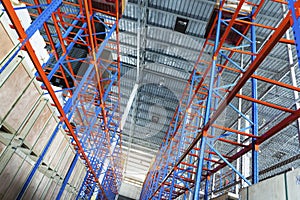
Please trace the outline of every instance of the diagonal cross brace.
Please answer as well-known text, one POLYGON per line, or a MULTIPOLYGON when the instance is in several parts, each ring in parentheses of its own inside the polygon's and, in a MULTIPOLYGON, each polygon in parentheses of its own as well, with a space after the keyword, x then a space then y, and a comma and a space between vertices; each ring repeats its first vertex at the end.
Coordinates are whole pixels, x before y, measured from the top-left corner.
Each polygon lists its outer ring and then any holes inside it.
POLYGON ((236 174, 237 174, 249 185, 251 185, 251 182, 244 177, 232 164, 216 150, 213 146, 214 145, 212 145, 207 141, 206 143, 210 148, 213 151, 228 165, 228 166, 234 170, 236 174))

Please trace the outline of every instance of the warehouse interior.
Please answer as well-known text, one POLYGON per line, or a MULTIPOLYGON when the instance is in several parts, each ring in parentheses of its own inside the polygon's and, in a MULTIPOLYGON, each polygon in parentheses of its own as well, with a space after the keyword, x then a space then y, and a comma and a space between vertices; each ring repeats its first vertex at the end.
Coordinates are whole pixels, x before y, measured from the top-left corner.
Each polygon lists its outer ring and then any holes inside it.
POLYGON ((0 199, 130 199, 231 200, 300 199, 300 65, 300 0, 21 0, 0 0, 0 183, 0 199))

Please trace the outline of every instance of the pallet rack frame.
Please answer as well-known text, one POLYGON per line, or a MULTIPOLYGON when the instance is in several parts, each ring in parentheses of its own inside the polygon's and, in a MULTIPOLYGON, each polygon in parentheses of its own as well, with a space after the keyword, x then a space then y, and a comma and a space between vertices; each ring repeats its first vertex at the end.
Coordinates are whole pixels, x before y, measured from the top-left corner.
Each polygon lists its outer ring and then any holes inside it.
POLYGON ((58 193, 57 199, 60 199, 63 192, 73 171, 75 165, 79 158, 83 159, 88 171, 77 198, 86 198, 90 199, 94 193, 98 193, 98 198, 105 199, 111 199, 116 195, 122 178, 122 167, 120 162, 122 153, 121 140, 121 132, 118 130, 120 118, 120 65, 119 29, 118 25, 120 16, 119 9, 119 1, 115 2, 116 12, 109 12, 92 8, 92 4, 91 0, 86 0, 75 3, 60 0, 48 1, 42 3, 38 0, 34 0, 32 4, 24 2, 26 7, 18 9, 35 9, 39 14, 30 13, 35 19, 28 29, 24 30, 17 15, 15 10, 10 1, 0 1, 11 21, 12 25, 19 36, 20 44, 15 52, 1 68, 0 73, 4 70, 20 50, 25 50, 28 54, 37 71, 36 75, 42 83, 42 88, 51 96, 54 108, 58 110, 60 121, 35 165, 17 198, 21 199, 39 166, 40 166, 45 155, 60 127, 62 127, 69 136, 76 152, 76 154, 58 193), (69 86, 64 70, 74 79, 79 78, 74 75, 70 63, 79 60, 88 64, 88 68, 85 73, 76 84, 76 87, 64 89, 67 93, 66 103, 63 106, 59 101, 56 92, 52 87, 50 81, 56 72, 60 70, 66 85, 69 86), (50 47, 50 59, 41 65, 29 40, 35 32, 43 28, 50 47), (108 48, 116 54, 116 61, 113 61, 107 69, 111 76, 105 79, 99 76, 99 66, 103 61, 99 59, 104 48, 108 48), (89 50, 90 59, 70 58, 68 55, 74 45, 78 44, 82 45, 83 38, 86 38, 85 44, 89 50), (106 28, 106 36, 101 45, 97 45, 98 40, 95 35, 102 33, 95 33, 94 20, 95 15, 100 15, 106 28), (82 112, 81 121, 75 128, 70 122, 76 114, 82 112), (79 30, 72 40, 68 39, 68 36, 76 26, 79 30), (54 64, 50 73, 46 74, 44 69, 47 64, 54 64), (56 33, 51 32, 48 24, 50 21, 54 24, 56 33), (62 7, 67 7, 74 13, 62 12, 62 7), (109 169, 110 173, 106 173, 108 169, 103 166, 106 161, 109 165, 109 169), (63 55, 59 57, 57 49, 62 48, 63 55), (108 87, 103 90, 103 83, 109 81, 108 87), (116 42, 109 41, 114 33, 116 42), (101 173, 105 173, 104 179, 99 179, 101 173), (55 63, 50 63, 51 58, 55 58, 55 63), (71 19, 72 23, 66 23, 67 19, 71 19), (82 25, 77 25, 78 21, 83 21, 82 25), (53 37, 58 37, 58 42, 54 41, 53 37), (87 122, 86 126, 83 122, 87 122))
MULTIPOLYGON (((224 7, 225 1, 219 1, 218 17, 214 20, 212 27, 216 27, 216 37, 214 43, 206 39, 180 102, 171 122, 163 143, 146 177, 140 199, 174 199, 182 195, 184 199, 200 199, 200 193, 206 200, 214 192, 221 188, 214 188, 212 181, 213 175, 226 168, 227 172, 233 178, 234 185, 243 181, 250 185, 259 182, 258 155, 260 145, 300 117, 300 110, 295 110, 258 99, 257 82, 260 81, 299 92, 300 88, 266 77, 260 76, 254 73, 277 43, 295 44, 299 47, 299 5, 299 1, 289 0, 289 6, 290 10, 276 28, 256 23, 255 19, 266 1, 260 1, 256 4, 249 1, 240 0, 230 19, 223 19, 222 12, 227 9, 224 7), (262 134, 258 129, 258 105, 273 108, 289 115, 274 125, 262 134), (239 129, 223 126, 216 123, 216 122, 228 106, 242 118, 250 123, 250 126, 239 129), (252 152, 252 177, 245 177, 236 167, 234 162, 250 151, 252 152), (230 102, 235 98, 252 102, 252 115, 250 119, 230 102), (256 27, 273 30, 272 34, 259 50, 256 49, 256 27), (239 74, 236 82, 228 85, 219 84, 224 69, 239 74), (214 145, 216 142, 229 144, 236 147, 235 153, 222 154, 214 145), (224 42, 231 30, 242 37, 234 47, 228 47, 224 42), (249 56, 250 63, 245 68, 231 59, 234 54, 249 56), (238 16, 244 3, 253 6, 252 13, 243 18, 238 16), (213 54, 210 62, 202 59, 202 54, 208 46, 214 46, 213 54), (240 90, 249 79, 251 81, 252 89, 251 96, 240 94, 240 90), (285 32, 293 25, 295 41, 282 38, 285 32), (225 138, 231 135, 239 135, 249 139, 250 143, 225 138), (241 23, 248 27, 242 34, 232 26, 237 23, 241 23), (242 39, 249 43, 250 51, 243 50, 242 39), (221 33, 220 24, 226 24, 226 30, 221 33), (216 130, 223 131, 222 135, 215 135, 216 130), (250 29, 250 39, 245 35, 250 29), (237 181, 233 172, 240 177, 237 181)), ((287 2, 274 0, 273 3, 288 4, 287 2)), ((220 178, 220 184, 225 181, 220 178)), ((211 30, 207 38, 212 34, 211 30)))

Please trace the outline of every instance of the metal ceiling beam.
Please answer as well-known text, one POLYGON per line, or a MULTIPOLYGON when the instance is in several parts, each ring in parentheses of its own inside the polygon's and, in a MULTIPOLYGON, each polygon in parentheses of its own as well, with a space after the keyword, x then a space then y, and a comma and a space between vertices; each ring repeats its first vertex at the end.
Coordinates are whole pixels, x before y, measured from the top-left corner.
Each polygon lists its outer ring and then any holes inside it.
MULTIPOLYGON (((166 78, 177 81, 183 83, 185 83, 186 85, 187 82, 188 81, 179 77, 171 76, 167 74, 163 74, 159 72, 149 69, 145 68, 144 71, 145 72, 155 75, 158 75, 164 78, 166 78)), ((176 89, 175 91, 177 91, 176 89)))
MULTIPOLYGON (((167 125, 168 124, 166 124, 157 123, 157 126, 161 127, 159 129, 155 127, 152 127, 152 131, 155 132, 155 131, 159 132, 164 135, 165 133, 165 132, 161 132, 162 131, 160 130, 164 128, 166 130, 167 130, 167 126, 166 128, 163 127, 167 125)), ((141 123, 145 123, 145 124, 150 122, 149 119, 147 119, 140 117, 139 120, 144 122, 141 123)), ((123 134, 127 136, 129 134, 126 134, 126 130, 128 130, 127 126, 126 128, 125 126, 124 132, 123 134)), ((172 120, 168 119, 168 123, 169 122, 172 120)))
MULTIPOLYGON (((150 69, 144 68, 143 71, 144 72, 150 73, 151 74, 160 76, 166 78, 170 79, 175 80, 186 83, 187 81, 187 79, 184 79, 180 77, 174 75, 172 76, 168 74, 159 72, 160 71, 155 71, 150 69)), ((130 63, 125 62, 127 61, 122 60, 123 67, 125 65, 132 68, 135 68, 135 66, 130 63)), ((131 56, 129 57, 133 59, 136 60, 136 56, 126 54, 122 53, 120 54, 123 56, 131 56)), ((160 64, 160 65, 173 69, 171 70, 176 70, 171 67, 173 66, 168 66, 164 64, 160 64)), ((147 67, 147 63, 146 66, 144 67, 147 67)), ((153 60, 152 62, 154 62, 153 60)))
MULTIPOLYGON (((195 49, 193 49, 181 46, 164 41, 151 38, 146 38, 146 40, 159 44, 161 44, 173 47, 180 49, 185 52, 190 52, 198 55, 200 51, 198 51, 195 49)), ((285 60, 277 58, 274 56, 272 56, 268 55, 267 59, 270 59, 277 62, 284 62, 285 60)), ((120 44, 130 48, 136 48, 136 46, 134 45, 123 42, 120 44)), ((269 73, 277 74, 277 72, 268 70, 266 69, 259 68, 258 71, 263 71, 269 73)), ((130 35, 130 36, 134 37, 138 36, 134 33, 128 32, 122 32, 122 34, 130 35)), ((206 56, 211 58, 211 54, 207 52, 206 52, 202 54, 206 56)), ((151 51, 151 53, 154 53, 158 55, 161 55, 161 53, 151 51)), ((189 62, 193 63, 196 61, 194 60, 186 60, 189 62)), ((232 61, 239 62, 238 60, 231 59, 234 60, 232 61)), ((168 54, 164 54, 165 56, 169 56, 168 54)), ((182 61, 182 59, 179 58, 177 59, 182 61)), ((173 56, 172 57, 173 59, 173 56)))
MULTIPOLYGON (((260 68, 256 71, 260 72, 259 71, 266 73, 272 74, 275 75, 279 73, 277 72, 266 69, 260 68)), ((123 43, 120 45, 125 45, 125 46, 130 48, 134 48, 134 45, 124 44, 123 43)), ((273 58, 279 61, 278 58, 272 57, 269 59, 273 59, 273 58)), ((136 59, 136 56, 132 55, 130 55, 131 57, 136 59)), ((234 74, 236 74, 230 71, 227 71, 229 73, 234 74)), ((161 54, 154 52, 156 54, 162 56, 161 54)), ((235 62, 239 62, 239 61, 232 59, 235 62)), ((185 81, 187 80, 181 79, 181 81, 185 81)), ((125 55, 125 56, 129 54, 123 54, 121 55, 125 55)), ((132 65, 127 63, 126 63, 126 65, 132 65)), ((284 60, 280 60, 281 62, 284 60)), ((159 74, 157 75, 161 75, 163 74, 159 74)), ((168 76, 166 77, 170 77, 172 76, 168 76)), ((178 60, 180 60, 179 57, 178 60)), ((167 66, 164 64, 163 64, 163 65, 167 66)), ((192 62, 191 60, 190 62, 192 62)), ((171 65, 170 67, 172 67, 171 65)))
MULTIPOLYGON (((151 4, 148 4, 148 5, 147 9, 151 11, 163 13, 167 15, 171 15, 175 17, 179 17, 187 19, 191 21, 192 21, 203 24, 204 25, 208 22, 204 20, 203 20, 190 17, 186 15, 182 15, 181 13, 175 11, 169 12, 171 11, 164 10, 151 6, 151 4)), ((128 3, 129 5, 138 6, 136 3, 133 3, 129 1, 128 3)), ((210 2, 208 1, 202 1, 200 2, 206 3, 210 2)), ((212 5, 214 5, 214 3, 209 3, 212 5)), ((188 14, 187 12, 186 14, 188 14)))
MULTIPOLYGON (((136 170, 133 172, 133 170, 128 170, 126 169, 124 173, 125 177, 126 175, 126 171, 130 171, 136 174, 137 174, 136 171, 139 170, 147 172, 148 167, 149 168, 150 163, 146 163, 149 164, 149 165, 144 165, 140 163, 136 160, 130 160, 132 161, 128 161, 126 165, 126 168, 131 167, 132 167, 136 170)), ((146 173, 142 174, 145 175, 145 174, 146 173)))
MULTIPOLYGON (((153 91, 148 91, 150 92, 142 90, 141 92, 140 90, 141 95, 146 96, 146 95, 153 98, 158 98, 163 101, 166 102, 166 101, 171 104, 174 104, 174 106, 177 106, 179 102, 179 101, 176 97, 176 96, 171 97, 167 95, 159 94, 161 93, 156 93, 153 91)), ((168 111, 173 112, 176 108, 173 109, 173 107, 167 106, 166 106, 168 111)), ((148 102, 143 100, 139 100, 139 103, 146 103, 146 105, 148 102)), ((123 103, 122 107, 124 105, 123 103)), ((148 104, 148 105, 152 105, 150 104, 148 104)), ((165 103, 164 105, 166 105, 165 103)))
POLYGON ((145 159, 145 158, 141 156, 137 156, 136 154, 130 152, 130 155, 128 157, 128 161, 133 162, 137 162, 135 163, 142 162, 142 163, 141 165, 146 167, 148 170, 149 165, 148 164, 150 163, 152 159, 145 159), (145 165, 146 163, 147 165, 145 165))
MULTIPOLYGON (((194 67, 194 63, 195 61, 188 60, 184 60, 167 54, 157 52, 148 50, 145 51, 148 52, 152 54, 154 54, 161 57, 162 56, 164 56, 164 58, 167 58, 171 60, 172 59, 179 62, 186 62, 186 65, 190 65, 190 68, 192 68, 194 67)), ((191 72, 187 69, 175 67, 175 66, 164 64, 166 63, 157 62, 160 64, 166 66, 172 67, 172 69, 175 68, 175 70, 180 71, 181 71, 190 75, 191 72)), ((134 48, 134 45, 121 43, 121 46, 125 46, 130 48, 134 48)), ((122 53, 122 55, 127 56, 129 56, 136 59, 137 57, 138 56, 134 55, 122 53)), ((155 61, 151 59, 147 59, 147 54, 145 60, 145 61, 152 62, 156 63, 155 62, 155 61)))
MULTIPOLYGON (((149 24, 148 22, 147 27, 148 27, 156 29, 159 29, 164 31, 168 31, 173 34, 176 33, 172 28, 170 28, 159 26, 155 24, 149 24)), ((191 34, 185 33, 187 34, 182 34, 184 35, 188 35, 191 39, 195 39, 197 41, 199 40, 204 42, 203 36, 195 36, 191 34)), ((129 18, 125 16, 121 19, 124 20, 131 22, 137 23, 137 21, 135 19, 129 18)), ((122 28, 122 26, 120 23, 120 28, 122 28)))
MULTIPOLYGON (((140 69, 141 59, 144 60, 144 54, 141 58, 140 54, 141 48, 141 43, 145 44, 145 40, 144 38, 141 42, 141 34, 142 30, 144 30, 147 28, 145 26, 141 27, 141 18, 143 13, 142 4, 142 0, 138 0, 138 13, 137 26, 138 30, 137 35, 137 46, 136 48, 137 52, 136 71, 137 69, 136 76, 136 80, 128 101, 123 115, 121 121, 121 130, 123 130, 123 126, 124 127, 127 120, 128 115, 133 104, 133 115, 134 115, 137 108, 137 99, 135 102, 134 100, 138 93, 138 91, 140 80, 140 69)), ((127 157, 125 163, 128 164, 128 161, 131 147, 132 143, 132 131, 134 131, 130 128, 129 134, 130 136, 129 141, 130 139, 130 144, 128 149, 127 152, 127 157)), ((132 128, 134 122, 134 118, 132 118, 131 121, 131 126, 132 128)), ((125 167, 125 173, 127 168, 128 167, 125 167)), ((144 22, 143 25, 145 25, 144 22)))
MULTIPOLYGON (((154 154, 158 153, 157 152, 156 150, 149 148, 146 147, 142 145, 138 144, 134 144, 133 147, 135 147, 131 150, 136 151, 134 152, 144 156, 148 156, 152 158, 153 158, 154 154)), ((128 143, 126 140, 123 145, 125 146, 123 147, 127 149, 129 148, 125 145, 128 145, 128 143)))
MULTIPOLYGON (((132 146, 133 146, 131 150, 132 151, 136 152, 134 153, 139 153, 141 155, 153 158, 155 156, 158 149, 158 146, 157 148, 151 147, 153 148, 149 148, 139 143, 140 144, 137 144, 133 143, 132 146), (140 147, 142 146, 143 148, 140 147), (146 150, 143 150, 144 149, 146 150)), ((129 143, 126 141, 121 141, 124 142, 124 148, 127 149, 129 148, 129 143)), ((123 149, 123 146, 122 147, 123 149)))
MULTIPOLYGON (((120 130, 123 130, 125 124, 130 110, 133 103, 133 102, 138 90, 138 86, 139 87, 137 83, 136 83, 133 88, 131 93, 127 104, 123 114, 122 116, 120 130)), ((137 71, 140 71, 138 70, 139 68, 137 67, 137 71)))
MULTIPOLYGON (((176 44, 161 40, 149 37, 147 37, 146 40, 153 43, 165 45, 174 48, 179 49, 185 52, 188 52, 194 54, 198 56, 200 51, 200 48, 199 49, 194 49, 188 46, 188 43, 187 46, 181 46, 176 44)), ((137 34, 130 32, 122 30, 121 34, 127 35, 133 38, 133 39, 137 37, 137 34)), ((212 57, 211 56, 211 54, 204 52, 204 55, 212 57)), ((122 42, 123 44, 131 45, 132 46, 137 47, 134 45, 122 42)), ((166 31, 170 31, 167 29, 163 30, 166 31)), ((200 47, 202 44, 199 44, 199 48, 200 47)), ((171 34, 174 34, 173 30, 171 34)), ((197 38, 199 41, 199 39, 201 40, 203 39, 197 38)), ((120 40, 122 41, 122 39, 120 40)))
MULTIPOLYGON (((160 146, 161 142, 158 144, 154 143, 154 141, 146 141, 145 139, 137 138, 133 138, 133 141, 139 142, 136 144, 140 144, 143 145, 148 148, 152 148, 158 150, 159 146, 160 146)), ((126 135, 124 135, 123 140, 123 142, 126 142, 130 144, 128 140, 124 138, 128 138, 128 136, 126 135)), ((160 140, 162 140, 162 138, 157 139, 160 140)), ((131 144, 135 144, 134 142, 131 144)))
MULTIPOLYGON (((157 138, 157 142, 158 142, 164 139, 165 133, 166 129, 167 131, 167 126, 164 131, 153 128, 150 128, 154 131, 153 132, 157 131, 157 134, 152 136, 153 138, 155 135, 156 140, 157 138)), ((130 139, 130 135, 126 133, 129 133, 130 130, 126 127, 125 126, 123 133, 123 137, 124 135, 123 139, 128 138, 130 139)), ((133 135, 132 138, 139 140, 145 141, 149 140, 150 136, 149 138, 137 137, 133 135)), ((141 132, 137 133, 140 134, 141 134, 141 132)), ((143 128, 142 130, 144 130, 143 128)))
MULTIPOLYGON (((174 107, 173 107, 169 105, 164 104, 164 108, 165 107, 167 111, 172 112, 176 111, 175 110, 174 107)), ((176 104, 176 106, 179 104, 174 101, 175 100, 169 99, 168 103, 171 104, 176 104)), ((147 104, 145 105, 150 106, 153 105, 148 102, 144 101, 139 101, 142 103, 147 104)), ((120 105, 125 107, 127 104, 125 103, 128 103, 124 100, 121 101, 122 104, 120 105)), ((147 94, 147 92, 143 92, 143 94, 147 94)), ((123 95, 123 99, 125 97, 129 97, 125 95, 124 97, 123 95)), ((164 99, 164 97, 161 97, 161 99, 164 99)), ((147 111, 147 110, 142 109, 142 110, 147 111)), ((167 97, 166 98, 167 100, 167 97)))
MULTIPOLYGON (((184 18, 189 20, 192 21, 199 23, 203 25, 206 25, 209 19, 208 18, 205 20, 193 18, 186 15, 182 15, 181 13, 174 11, 170 12, 170 10, 166 10, 163 8, 156 8, 151 6, 151 5, 152 4, 148 5, 147 9, 150 10, 163 13, 167 15, 171 15, 171 16, 184 18)), ((275 22, 279 19, 274 19, 274 17, 265 14, 261 14, 261 12, 257 17, 259 21, 259 18, 265 19, 269 21, 273 21, 275 22)), ((215 5, 215 1, 206 1, 200 0, 200 2, 210 4, 213 6, 215 5)), ((129 5, 138 6, 137 4, 129 1, 128 3, 129 5)), ((125 18, 130 19, 126 16, 124 16, 125 18)), ((192 35, 190 36, 194 36, 194 37, 196 36, 192 35)), ((146 24, 149 25, 151 24, 146 24)), ((186 14, 188 14, 187 12, 186 14)), ((152 23, 151 25, 153 25, 152 23)), ((259 35, 258 37, 260 37, 259 35)))
MULTIPOLYGON (((143 180, 142 180, 142 179, 135 176, 134 177, 135 173, 131 173, 131 174, 128 173, 125 177, 124 175, 124 179, 130 179, 131 181, 132 183, 132 181, 139 182, 139 183, 145 181, 143 180)), ((145 174, 144 176, 143 174, 143 178, 144 179, 145 174)), ((143 173, 146 174, 147 174, 147 172, 143 173)))
POLYGON ((132 166, 138 165, 138 168, 143 170, 147 171, 150 165, 151 161, 143 161, 140 159, 136 159, 132 157, 128 157, 127 167, 132 166))

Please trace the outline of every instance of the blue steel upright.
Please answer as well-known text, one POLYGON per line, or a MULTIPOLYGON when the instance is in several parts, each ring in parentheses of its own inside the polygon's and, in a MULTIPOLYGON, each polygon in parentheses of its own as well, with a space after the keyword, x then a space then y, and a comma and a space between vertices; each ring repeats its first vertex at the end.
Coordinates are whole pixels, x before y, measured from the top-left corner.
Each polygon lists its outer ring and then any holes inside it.
POLYGON ((294 35, 294 37, 296 45, 298 59, 299 67, 300 69, 300 38, 299 33, 300 35, 300 18, 299 13, 300 5, 299 1, 295 0, 288 0, 288 5, 290 10, 292 14, 292 18, 293 22, 292 26, 294 35), (297 11, 298 9, 298 13, 297 11))
MULTIPOLYGON (((199 194, 200 194, 203 169, 204 161, 204 154, 206 145, 207 135, 204 135, 208 133, 204 133, 200 142, 201 142, 200 146, 200 150, 198 159, 197 168, 197 172, 195 182, 194 196, 193 199, 195 200, 199 200, 200 198, 199 194)), ((217 57, 213 56, 212 67, 211 65, 210 80, 207 98, 204 119, 204 126, 206 125, 209 120, 210 116, 211 107, 214 85, 216 69, 217 61, 217 57)), ((222 9, 219 9, 218 13, 218 17, 216 35, 214 47, 213 54, 214 55, 217 50, 219 43, 220 37, 221 21, 222 13, 222 9)), ((220 0, 220 8, 222 4, 222 0, 220 0)), ((206 194, 206 200, 209 198, 206 194)))
MULTIPOLYGON (((253 144, 252 153, 252 182, 253 184, 258 183, 259 179, 258 159, 258 145, 256 145, 256 138, 252 138, 252 146, 253 144)), ((258 119, 258 104, 254 102, 252 102, 252 120, 253 124, 252 125, 252 129, 253 135, 258 136, 258 124, 259 126, 258 119)), ((251 25, 251 51, 252 52, 251 59, 252 63, 254 61, 256 56, 253 54, 256 54, 256 29, 254 25, 251 25)), ((252 87, 252 98, 256 99, 258 98, 257 91, 257 80, 254 78, 251 79, 252 87)), ((252 9, 252 13, 256 12, 252 9)), ((254 23, 254 19, 250 19, 253 21, 254 23)))

